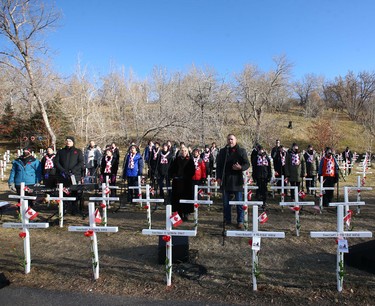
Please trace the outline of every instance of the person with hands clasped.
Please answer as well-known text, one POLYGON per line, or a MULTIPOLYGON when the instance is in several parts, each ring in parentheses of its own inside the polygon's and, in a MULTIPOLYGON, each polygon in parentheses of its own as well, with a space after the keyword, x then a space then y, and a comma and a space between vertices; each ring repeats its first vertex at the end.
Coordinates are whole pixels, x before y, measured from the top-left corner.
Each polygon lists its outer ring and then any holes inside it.
POLYGON ((258 187, 258 197, 260 197, 256 200, 260 200, 263 201, 263 209, 267 208, 266 207, 267 194, 268 190, 267 191, 267 186, 271 179, 272 174, 271 167, 271 163, 269 158, 264 150, 262 146, 259 146, 258 154, 256 162, 255 168, 253 168, 253 174, 254 180, 255 180, 258 187))
MULTIPOLYGON (((305 165, 305 160, 303 154, 299 150, 297 143, 293 143, 292 148, 288 152, 287 157, 286 155, 285 172, 287 182, 290 182, 290 186, 297 186, 299 191, 300 186, 303 179, 306 175, 305 165)), ((293 188, 291 190, 291 198, 293 202, 295 197, 293 188)))
MULTIPOLYGON (((230 195, 234 195, 236 201, 241 201, 243 198, 243 187, 244 183, 243 172, 249 168, 250 164, 248 159, 246 150, 238 145, 236 137, 232 134, 227 135, 227 146, 221 149, 219 152, 217 160, 217 181, 221 188, 223 198, 224 214, 224 220, 226 225, 231 224, 231 207, 229 204, 230 195)), ((241 206, 237 204, 237 228, 242 229, 244 220, 244 212, 241 206)))

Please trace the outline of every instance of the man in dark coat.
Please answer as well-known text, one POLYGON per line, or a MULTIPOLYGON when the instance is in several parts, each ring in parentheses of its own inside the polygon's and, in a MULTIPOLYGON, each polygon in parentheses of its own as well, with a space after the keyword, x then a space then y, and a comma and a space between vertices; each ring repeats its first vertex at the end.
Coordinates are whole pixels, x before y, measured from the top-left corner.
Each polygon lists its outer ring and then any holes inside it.
MULTIPOLYGON (((227 146, 219 151, 217 162, 217 181, 221 188, 223 196, 224 213, 224 217, 226 224, 231 224, 231 207, 229 204, 230 195, 234 195, 237 202, 243 200, 243 187, 244 183, 243 172, 249 168, 250 164, 248 159, 246 150, 238 145, 236 137, 232 134, 227 135, 227 146)), ((244 212, 241 206, 237 204, 237 228, 243 228, 244 216, 244 212)))
MULTIPOLYGON (((82 151, 74 146, 74 137, 68 135, 65 142, 65 147, 58 151, 55 158, 55 162, 60 182, 63 183, 64 187, 69 187, 80 183, 84 169, 84 157, 82 151)), ((77 202, 72 204, 72 214, 74 214, 80 201, 81 193, 78 195, 77 191, 72 191, 71 194, 72 197, 77 197, 77 202)), ((80 207, 81 212, 83 207, 80 207)))

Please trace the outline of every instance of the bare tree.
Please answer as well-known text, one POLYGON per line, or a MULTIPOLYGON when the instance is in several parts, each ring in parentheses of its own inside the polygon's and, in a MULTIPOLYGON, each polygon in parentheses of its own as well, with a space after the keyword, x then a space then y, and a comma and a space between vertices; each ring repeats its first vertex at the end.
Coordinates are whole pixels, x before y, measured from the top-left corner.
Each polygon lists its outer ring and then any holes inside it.
POLYGON ((0 17, 0 35, 4 36, 8 41, 7 46, 0 50, 1 59, 0 64, 10 67, 21 73, 31 94, 36 101, 40 109, 46 127, 53 143, 56 144, 56 136, 49 122, 48 115, 45 108, 45 102, 39 88, 36 78, 37 70, 41 71, 41 60, 46 51, 46 49, 40 36, 55 24, 60 15, 51 7, 46 7, 40 1, 24 0, 1 0, 0 17))
POLYGON ((293 83, 293 89, 295 93, 296 93, 298 97, 299 105, 303 107, 305 117, 316 117, 320 115, 323 110, 324 105, 320 98, 322 94, 324 79, 323 77, 312 74, 307 74, 299 80, 293 83))
POLYGON ((343 79, 341 76, 335 78, 335 81, 329 83, 324 86, 324 93, 326 101, 329 105, 335 105, 347 112, 348 115, 351 120, 359 120, 364 113, 366 104, 373 98, 375 91, 375 74, 373 71, 372 73, 364 71, 355 76, 353 72, 349 72, 343 79))
POLYGON ((274 59, 277 68, 266 73, 261 72, 256 66, 250 65, 245 66, 244 70, 240 74, 236 75, 236 84, 235 89, 237 100, 238 110, 243 123, 246 127, 249 125, 251 121, 255 121, 255 142, 259 142, 262 122, 265 110, 269 105, 281 88, 288 86, 289 75, 292 66, 287 60, 285 56, 281 56, 274 59))

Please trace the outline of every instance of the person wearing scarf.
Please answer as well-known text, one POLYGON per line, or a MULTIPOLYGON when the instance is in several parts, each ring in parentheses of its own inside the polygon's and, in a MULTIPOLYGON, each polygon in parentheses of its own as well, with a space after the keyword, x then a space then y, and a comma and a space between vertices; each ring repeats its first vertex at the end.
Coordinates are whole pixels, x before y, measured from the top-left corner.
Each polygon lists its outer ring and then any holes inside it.
POLYGON ((204 150, 201 154, 201 158, 205 164, 206 173, 206 177, 208 176, 212 176, 212 175, 214 160, 213 156, 208 145, 205 145, 205 149, 204 150))
POLYGON ((202 184, 202 181, 207 178, 206 171, 206 164, 199 154, 199 150, 197 148, 193 150, 193 156, 192 156, 194 163, 195 167, 195 171, 194 175, 192 179, 193 181, 193 185, 198 185, 202 184))
MULTIPOLYGON (((292 148, 288 152, 287 157, 286 155, 285 173, 287 181, 289 181, 291 186, 297 186, 299 191, 301 183, 303 179, 306 175, 305 166, 305 162, 303 154, 299 150, 297 143, 293 143, 292 148)), ((295 197, 293 188, 291 191, 291 200, 294 201, 295 197)))
MULTIPOLYGON (((274 158, 273 159, 274 172, 275 178, 281 178, 283 174, 285 178, 285 169, 286 157, 287 153, 284 149, 284 146, 282 145, 281 144, 278 148, 278 150, 274 158)), ((277 186, 281 186, 281 180, 277 180, 277 186)), ((278 188, 277 193, 280 194, 281 192, 280 188, 279 190, 278 188)))
POLYGON ((271 169, 271 163, 269 158, 261 145, 259 147, 257 159, 256 166, 253 170, 256 174, 254 175, 258 188, 259 192, 258 193, 258 199, 256 200, 260 200, 263 201, 263 209, 266 209, 267 192, 268 194, 267 185, 270 182, 272 174, 271 169))
MULTIPOLYGON (((325 154, 320 161, 318 173, 319 177, 323 175, 323 187, 334 187, 338 181, 339 175, 339 168, 338 163, 332 153, 332 149, 330 147, 326 147, 325 154)), ((326 190, 323 196, 323 206, 326 207, 332 202, 333 198, 334 190, 326 190)))
POLYGON ((304 157, 306 165, 306 178, 310 178, 312 180, 306 180, 306 185, 307 193, 315 194, 314 193, 316 192, 312 190, 310 192, 310 187, 315 187, 316 183, 317 176, 319 164, 319 157, 316 151, 314 150, 312 145, 308 145, 307 151, 304 153, 304 157))
MULTIPOLYGON (((168 174, 170 166, 172 161, 173 155, 171 151, 169 150, 168 145, 164 143, 158 157, 157 172, 158 185, 160 192, 160 196, 164 198, 164 189, 163 191, 164 186, 169 187, 170 187, 170 179, 168 174)), ((169 197, 171 193, 170 191, 169 191, 168 192, 169 197)))
MULTIPOLYGON (((108 179, 108 181, 110 186, 116 186, 116 179, 118 168, 119 163, 118 159, 113 156, 113 152, 110 148, 105 151, 105 156, 102 158, 100 167, 101 173, 100 171, 101 175, 100 177, 101 183, 106 183, 108 179)), ((116 189, 111 189, 111 197, 115 197, 116 195, 116 189)))
POLYGON ((54 188, 56 187, 58 182, 57 179, 56 172, 55 159, 55 155, 53 146, 49 146, 46 150, 46 154, 43 157, 41 161, 41 165, 42 175, 43 181, 46 188, 54 188))
MULTIPOLYGON (((127 181, 129 187, 134 186, 138 186, 138 176, 142 176, 142 173, 144 164, 142 156, 137 150, 136 145, 131 145, 129 149, 129 153, 127 154, 124 166, 123 173, 123 179, 127 181)), ((132 200, 138 192, 133 189, 128 189, 127 199, 129 203, 132 203, 132 200)))

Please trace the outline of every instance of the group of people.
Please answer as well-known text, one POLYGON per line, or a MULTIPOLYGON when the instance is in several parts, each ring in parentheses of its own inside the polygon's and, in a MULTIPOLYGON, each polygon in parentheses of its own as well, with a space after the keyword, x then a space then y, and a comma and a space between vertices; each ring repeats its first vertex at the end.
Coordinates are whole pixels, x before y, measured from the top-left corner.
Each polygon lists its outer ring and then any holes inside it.
MULTIPOLYGON (((258 187, 256 197, 264 203, 263 208, 266 207, 268 184, 273 176, 278 180, 277 184, 281 185, 281 176, 292 186, 297 186, 299 190, 305 177, 307 193, 313 192, 309 188, 315 186, 318 177, 324 176, 324 186, 333 186, 338 181, 339 167, 331 148, 327 147, 322 158, 310 144, 303 153, 295 142, 288 150, 277 140, 269 156, 261 145, 256 144, 249 158, 245 148, 238 145, 235 135, 229 134, 226 139, 227 143, 225 147, 218 149, 215 143, 199 148, 192 149, 181 142, 179 146, 173 145, 168 141, 162 144, 150 141, 142 154, 137 145, 131 144, 124 158, 123 165, 122 179, 127 181, 128 187, 137 186, 139 177, 146 173, 153 187, 158 190, 159 196, 165 197, 165 186, 172 206, 172 210, 178 212, 183 220, 187 220, 189 215, 193 210, 193 205, 180 204, 180 199, 194 199, 194 185, 204 184, 208 176, 215 177, 222 191, 225 224, 232 224, 231 207, 228 201, 233 198, 238 201, 243 199, 243 189, 244 181, 243 172, 252 167, 252 178, 258 187)), ((47 189, 55 187, 57 183, 63 183, 64 187, 82 183, 88 183, 91 178, 98 178, 100 182, 107 182, 111 185, 115 185, 120 161, 120 153, 115 143, 106 146, 104 152, 91 140, 84 152, 74 146, 74 137, 70 136, 65 138, 65 147, 54 153, 53 147, 48 147, 40 163, 32 154, 30 148, 24 148, 23 155, 14 161, 8 182, 10 190, 19 193, 21 181, 28 187, 43 182, 47 189), (88 177, 88 181, 83 180, 88 177)), ((243 219, 244 213, 241 207, 237 205, 237 228, 243 228, 243 219)), ((326 190, 323 199, 323 205, 326 206, 332 201, 333 191, 326 190)), ((129 204, 136 195, 135 188, 128 188, 127 199, 129 204)), ((352 155, 348 147, 341 155, 351 163, 352 155)), ((294 201, 294 191, 290 195, 294 201)), ((112 189, 113 196, 116 189, 112 189)))

